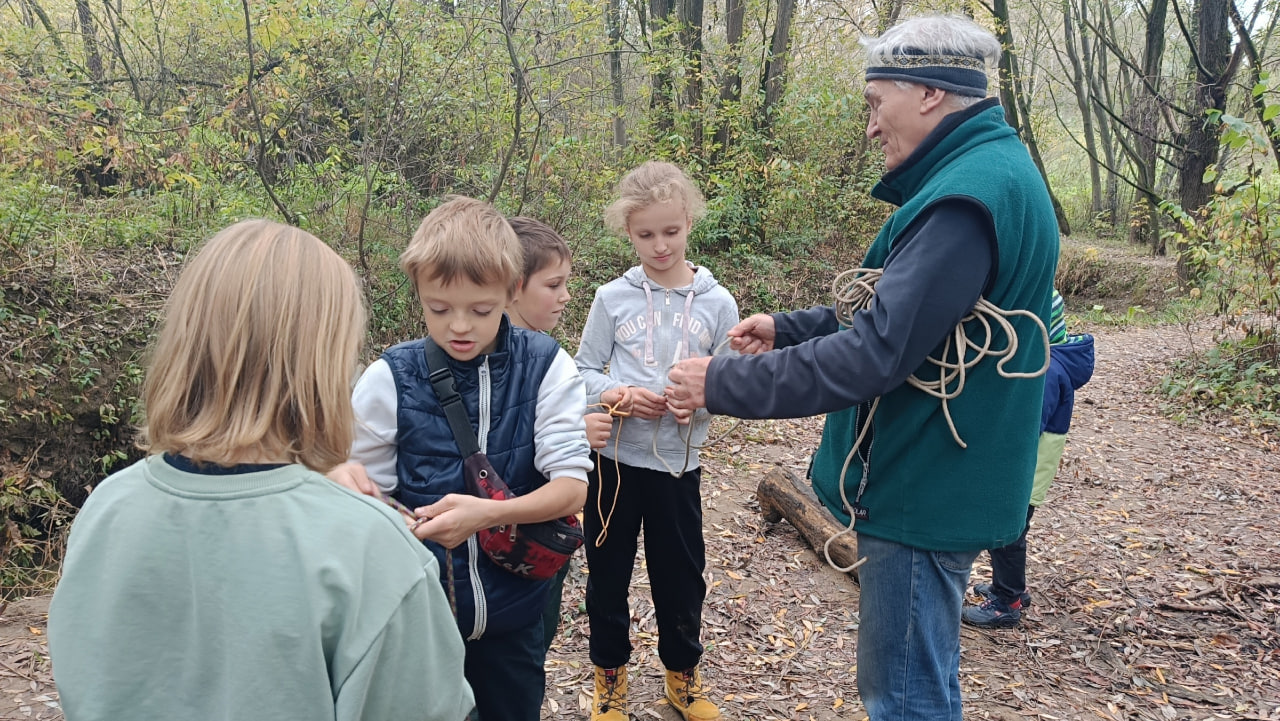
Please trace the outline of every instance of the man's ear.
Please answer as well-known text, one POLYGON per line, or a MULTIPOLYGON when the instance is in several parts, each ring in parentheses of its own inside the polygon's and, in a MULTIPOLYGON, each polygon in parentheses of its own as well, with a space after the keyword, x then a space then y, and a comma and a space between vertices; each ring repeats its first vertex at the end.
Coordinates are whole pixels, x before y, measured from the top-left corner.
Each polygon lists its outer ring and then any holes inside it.
POLYGON ((921 102, 920 110, 922 115, 926 115, 932 112, 941 105, 946 99, 948 91, 925 85, 924 92, 921 102))

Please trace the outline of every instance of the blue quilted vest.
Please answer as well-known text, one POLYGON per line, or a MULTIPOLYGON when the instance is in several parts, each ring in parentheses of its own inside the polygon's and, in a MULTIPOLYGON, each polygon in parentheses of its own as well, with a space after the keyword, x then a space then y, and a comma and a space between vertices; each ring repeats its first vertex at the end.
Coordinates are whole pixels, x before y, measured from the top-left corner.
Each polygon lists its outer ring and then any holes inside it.
MULTIPOLYGON (((466 362, 449 360, 456 389, 462 398, 474 430, 478 428, 482 387, 489 387, 487 454, 495 469, 517 495, 525 494, 548 482, 535 468, 534 424, 539 388, 560 347, 550 336, 512 327, 504 316, 495 351, 466 362)), ((423 339, 398 344, 382 354, 394 376, 397 398, 397 470, 399 482, 395 497, 410 508, 432 504, 449 493, 467 493, 463 476, 463 461, 444 412, 430 383, 423 339)), ((524 580, 496 566, 479 549, 474 535, 452 553, 458 627, 468 640, 522 628, 540 620, 550 582, 524 580)), ((447 584, 446 549, 431 541, 423 541, 440 562, 442 584, 447 584)))

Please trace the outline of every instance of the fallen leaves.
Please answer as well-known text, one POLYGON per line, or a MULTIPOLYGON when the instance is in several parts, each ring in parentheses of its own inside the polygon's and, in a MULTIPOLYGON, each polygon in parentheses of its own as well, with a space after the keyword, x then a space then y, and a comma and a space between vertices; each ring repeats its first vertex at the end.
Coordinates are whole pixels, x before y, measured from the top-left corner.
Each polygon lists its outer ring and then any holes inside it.
MULTIPOLYGON (((1158 398, 1148 393, 1171 358, 1186 352, 1185 340, 1171 329, 1098 330, 1099 371, 1081 393, 1065 459, 1047 503, 1036 514, 1029 543, 1029 585, 1035 598, 1020 629, 992 632, 964 631, 961 680, 966 719, 1106 719, 1176 721, 1220 718, 1280 720, 1280 532, 1280 464, 1255 437, 1226 428, 1176 424, 1161 414, 1158 398)), ((856 691, 857 588, 814 556, 788 524, 761 524, 752 493, 764 472, 777 463, 802 475, 821 426, 817 421, 753 421, 740 427, 732 453, 711 448, 704 455, 704 481, 723 491, 707 505, 709 590, 704 617, 706 679, 729 719, 865 719, 856 691)), ((632 716, 677 719, 661 701, 661 671, 647 589, 633 594, 633 623, 638 633, 632 682, 632 716)), ((552 658, 585 658, 585 618, 579 618, 552 658)), ((985 555, 975 570, 974 582, 988 580, 985 555)), ((585 669, 575 677, 587 688, 585 669)))
MULTIPOLYGON (((961 673, 966 719, 1169 721, 1224 719, 1280 721, 1280 470, 1272 439, 1226 427, 1174 424, 1159 411, 1160 399, 1148 393, 1171 359, 1186 352, 1186 337, 1172 328, 1097 330, 1098 372, 1077 397, 1077 411, 1065 458, 1047 503, 1037 511, 1029 541, 1028 582, 1034 599, 1020 628, 995 632, 963 631, 961 673)), ((778 464, 803 475, 822 422, 810 420, 745 422, 726 443, 703 453, 705 502, 708 591, 703 614, 704 677, 728 718, 741 721, 867 719, 856 692, 857 587, 814 555, 788 523, 764 524, 753 494, 764 472, 778 464)), ((42 620, 10 614, 0 639, 0 718, 57 718, 42 620)), ((545 718, 580 720, 590 713, 592 668, 587 651, 581 555, 565 589, 565 621, 548 661, 545 718)), ((630 679, 632 717, 676 721, 679 715, 664 701, 656 622, 645 564, 637 561, 632 592, 633 652, 630 679)), ((988 580, 984 556, 975 571, 975 582, 988 580)))

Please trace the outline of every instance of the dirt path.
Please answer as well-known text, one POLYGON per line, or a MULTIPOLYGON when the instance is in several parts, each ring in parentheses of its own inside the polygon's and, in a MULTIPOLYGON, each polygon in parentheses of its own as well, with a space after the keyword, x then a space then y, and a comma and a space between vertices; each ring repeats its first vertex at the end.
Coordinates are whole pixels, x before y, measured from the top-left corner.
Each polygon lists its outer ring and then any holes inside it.
MULTIPOLYGON (((1160 412, 1161 399, 1148 392, 1172 360, 1189 352, 1188 335, 1177 327, 1153 329, 1095 330, 1099 360, 1094 380, 1080 392, 1064 466, 1033 526, 1028 577, 1035 599, 1021 629, 989 632, 965 629, 961 672, 968 719, 1280 719, 1280 456, 1260 438, 1231 423, 1176 425, 1160 412)), ((708 571, 711 582, 704 633, 709 680, 729 719, 861 719, 866 716, 856 696, 857 587, 846 577, 828 568, 787 523, 770 527, 760 521, 753 493, 764 471, 777 462, 803 475, 806 455, 818 440, 819 422, 749 422, 728 448, 709 452, 706 467, 708 571)), ((585 719, 589 679, 584 614, 577 614, 550 658, 549 719, 585 719)), ((661 667, 656 656, 656 627, 646 589, 632 596, 637 635, 631 693, 633 718, 677 719, 661 699, 661 667)), ((975 570, 975 579, 990 579, 985 555, 975 570)), ((583 575, 565 596, 578 604, 583 575)))
POLYGON ((57 695, 52 682, 45 637, 49 596, 44 596, 11 603, 0 608, 0 719, 63 719, 57 704, 57 695))
MULTIPOLYGON (((1029 580, 1035 600, 1020 629, 993 632, 965 631, 961 679, 969 719, 1090 719, 1171 721, 1218 718, 1280 721, 1280 466, 1275 443, 1226 420, 1177 425, 1160 409, 1161 399, 1148 392, 1171 360, 1188 352, 1188 335, 1176 327, 1152 329, 1096 330, 1099 364, 1093 381, 1078 393, 1076 416, 1063 467, 1044 507, 1037 513, 1030 542, 1029 580)), ((819 421, 749 423, 705 457, 709 585, 704 630, 708 682, 729 719, 864 719, 856 693, 857 588, 847 577, 826 567, 787 523, 770 526, 760 521, 753 491, 766 470, 779 463, 800 474, 821 430, 819 421)), ((44 599, 11 605, 0 614, 0 719, 59 719, 44 648, 44 599)), ((546 719, 585 719, 590 683, 581 600, 584 575, 577 567, 566 590, 566 623, 549 659, 546 719)), ((676 718, 661 698, 661 668, 656 655, 656 627, 642 564, 637 569, 633 609, 636 630, 631 711, 634 718, 676 718)), ((989 576, 982 558, 974 579, 989 576)))

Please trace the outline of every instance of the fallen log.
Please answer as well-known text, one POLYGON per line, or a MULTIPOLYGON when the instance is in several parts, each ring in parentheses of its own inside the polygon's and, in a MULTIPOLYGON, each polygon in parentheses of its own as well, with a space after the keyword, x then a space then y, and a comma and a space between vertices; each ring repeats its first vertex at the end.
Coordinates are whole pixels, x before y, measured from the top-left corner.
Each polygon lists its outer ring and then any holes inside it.
MULTIPOLYGON (((775 468, 768 472, 758 485, 757 497, 764 520, 775 523, 784 519, 794 526, 825 563, 824 545, 834 536, 846 529, 822 504, 807 484, 785 469, 775 468)), ((831 561, 842 567, 848 567, 858 560, 855 535, 847 533, 834 539, 829 547, 831 561)), ((857 568, 850 573, 857 579, 857 568)))

